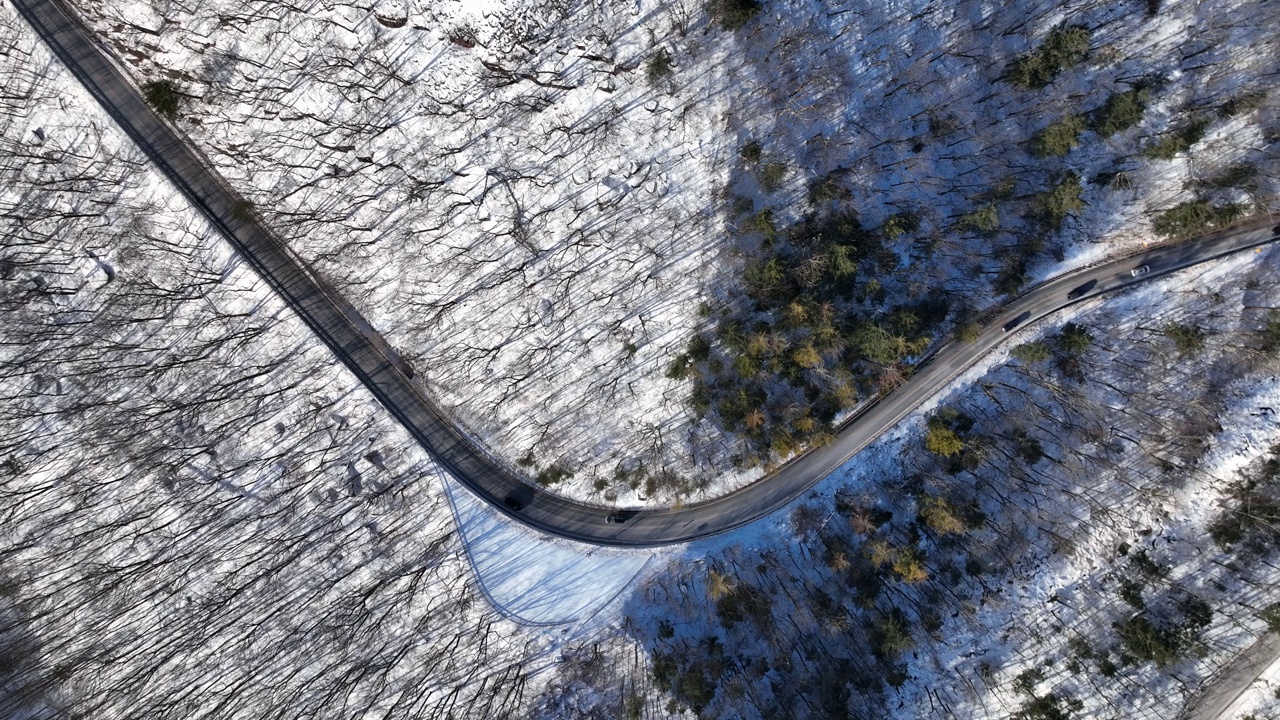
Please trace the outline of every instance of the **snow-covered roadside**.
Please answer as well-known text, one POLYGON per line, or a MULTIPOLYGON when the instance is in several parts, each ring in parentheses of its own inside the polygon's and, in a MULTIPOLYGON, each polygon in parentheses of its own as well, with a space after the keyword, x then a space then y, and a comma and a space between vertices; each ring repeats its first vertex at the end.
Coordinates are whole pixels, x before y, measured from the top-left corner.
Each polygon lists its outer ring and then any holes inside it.
MULTIPOLYGON (((464 545, 485 595, 494 606, 520 624, 549 627, 556 626, 556 631, 580 633, 597 617, 607 625, 612 619, 608 611, 621 594, 642 574, 657 552, 649 549, 625 550, 586 545, 548 536, 517 525, 480 500, 455 481, 446 479, 445 486, 464 545)), ((671 554, 669 548, 659 554, 671 554)))
POLYGON ((1219 717, 1223 720, 1266 720, 1280 716, 1280 657, 1279 657, 1267 667, 1236 701, 1231 704, 1219 717))
POLYGON ((1054 174, 1068 169, 1082 177, 1085 208, 1051 239, 1065 259, 1028 268, 1033 280, 1150 242, 1152 213, 1196 195, 1193 184, 1239 162, 1257 164, 1256 198, 1276 195, 1275 161, 1265 153, 1268 129, 1254 112, 1215 121, 1190 158, 1151 162, 1136 155, 1145 142, 1240 93, 1275 84, 1276 68, 1266 6, 1242 2, 1170 3, 1151 19, 1136 5, 1088 2, 1065 8, 1007 4, 996 14, 974 2, 896 2, 856 9, 800 0, 771 1, 762 20, 737 35, 714 28, 691 0, 579 4, 392 2, 365 9, 322 2, 252 8, 240 0, 185 5, 81 1, 92 23, 147 79, 171 76, 190 94, 187 129, 221 168, 336 282, 427 377, 441 401, 501 456, 536 475, 555 468, 574 472, 551 488, 572 497, 629 505, 662 504, 719 494, 757 476, 731 469, 735 446, 688 412, 688 386, 664 376, 703 315, 733 292, 741 271, 725 229, 727 195, 747 194, 755 209, 772 208, 780 225, 803 212, 807 184, 832 170, 842 177, 864 224, 874 228, 896 213, 917 212, 922 226, 894 247, 911 269, 885 285, 892 297, 915 298, 925 284, 989 301, 987 282, 1024 228, 1021 205, 1054 174), (1136 77, 1166 79, 1139 128, 1103 141, 1091 133, 1062 161, 1032 162, 1022 149, 1027 138, 1059 114, 1089 111, 1136 77), (996 80, 1005 64, 1062 19, 1095 27, 1092 57, 1041 94, 1017 91, 996 80), (1014 184, 996 237, 956 237, 954 220, 1010 179, 1014 184), (773 193, 763 192, 738 155, 750 138, 786 175, 773 193), (661 50, 670 54, 672 73, 649 82, 649 62, 661 50), (643 475, 668 479, 646 489, 643 475))

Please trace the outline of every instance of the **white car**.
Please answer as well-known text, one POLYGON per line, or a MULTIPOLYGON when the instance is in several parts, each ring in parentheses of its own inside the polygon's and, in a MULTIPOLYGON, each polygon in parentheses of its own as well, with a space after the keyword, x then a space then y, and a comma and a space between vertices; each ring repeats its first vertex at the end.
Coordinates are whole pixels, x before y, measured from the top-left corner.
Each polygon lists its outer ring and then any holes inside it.
POLYGON ((1131 277, 1139 277, 1146 274, 1150 272, 1150 268, 1149 265, 1143 265, 1138 267, 1131 270, 1131 277))

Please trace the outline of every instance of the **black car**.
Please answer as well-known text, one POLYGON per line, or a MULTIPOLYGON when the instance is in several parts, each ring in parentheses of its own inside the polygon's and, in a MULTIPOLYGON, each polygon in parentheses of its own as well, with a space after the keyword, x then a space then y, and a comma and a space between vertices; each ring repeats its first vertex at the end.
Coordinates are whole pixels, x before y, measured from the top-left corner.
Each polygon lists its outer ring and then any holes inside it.
POLYGON ((521 512, 534 500, 535 494, 534 489, 526 486, 519 486, 512 489, 502 500, 504 506, 509 510, 513 512, 521 512))
POLYGON ((1015 328, 1030 317, 1031 311, 1027 310, 1022 313, 1008 322, 1003 327, 1003 331, 1008 332, 1015 328))
POLYGON ((638 514, 634 511, 619 511, 606 516, 605 521, 608 524, 621 524, 638 514))
POLYGON ((1068 299, 1078 299, 1093 289, 1098 283, 1097 279, 1093 279, 1075 288, 1068 293, 1068 299))

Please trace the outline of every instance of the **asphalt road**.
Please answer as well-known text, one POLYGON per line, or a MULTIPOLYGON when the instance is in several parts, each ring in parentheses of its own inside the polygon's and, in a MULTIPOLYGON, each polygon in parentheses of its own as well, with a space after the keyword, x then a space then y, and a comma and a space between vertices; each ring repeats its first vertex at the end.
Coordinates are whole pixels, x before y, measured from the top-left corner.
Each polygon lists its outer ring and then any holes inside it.
POLYGON ((492 457, 458 431, 409 375, 410 371, 364 319, 281 241, 245 211, 242 199, 212 170, 181 132, 158 117, 119 70, 94 35, 55 0, 12 0, 17 9, 114 119, 340 359, 438 462, 480 497, 516 520, 551 534, 585 542, 615 546, 654 546, 681 542, 737 528, 774 512, 830 474, 1011 334, 1002 328, 1015 319, 1019 328, 1070 304, 1239 250, 1276 241, 1272 228, 1253 228, 1220 233, 1070 273, 1035 287, 992 315, 980 336, 973 342, 944 344, 898 389, 842 426, 835 442, 799 456, 758 482, 714 500, 672 509, 626 512, 625 523, 605 522, 616 510, 574 502, 542 491, 513 468, 492 457), (1131 276, 1131 269, 1146 265, 1151 271, 1140 277, 1131 276), (1067 295, 1078 286, 1089 289, 1074 300, 1067 295))
POLYGON ((1216 720, 1223 716, 1265 670, 1280 657, 1280 635, 1268 633, 1242 652, 1234 661, 1203 685, 1201 693, 1191 699, 1181 720, 1216 720))

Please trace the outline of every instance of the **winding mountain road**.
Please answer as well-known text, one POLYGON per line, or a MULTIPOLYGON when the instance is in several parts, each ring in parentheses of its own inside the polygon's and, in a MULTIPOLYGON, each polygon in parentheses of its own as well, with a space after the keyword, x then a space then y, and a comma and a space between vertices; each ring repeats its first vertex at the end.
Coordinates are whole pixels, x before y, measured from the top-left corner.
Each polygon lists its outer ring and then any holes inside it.
POLYGON ((782 507, 834 471, 1011 335, 1005 325, 1023 326, 1069 305, 1238 251, 1277 241, 1274 230, 1255 226, 1150 249, 1140 255, 1070 272, 1033 288, 995 312, 976 341, 942 345, 903 385, 844 424, 832 444, 804 453, 753 484, 716 499, 679 508, 626 511, 582 504, 543 491, 459 432, 412 378, 412 372, 358 312, 256 218, 249 205, 217 174, 182 133, 153 112, 93 33, 57 0, 10 0, 61 60, 133 140, 412 435, 438 462, 481 498, 518 521, 548 533, 578 541, 613 546, 654 546, 683 542, 741 527, 782 507), (1130 271, 1145 266, 1150 270, 1136 277, 1130 271), (606 522, 622 515, 624 522, 606 522))

